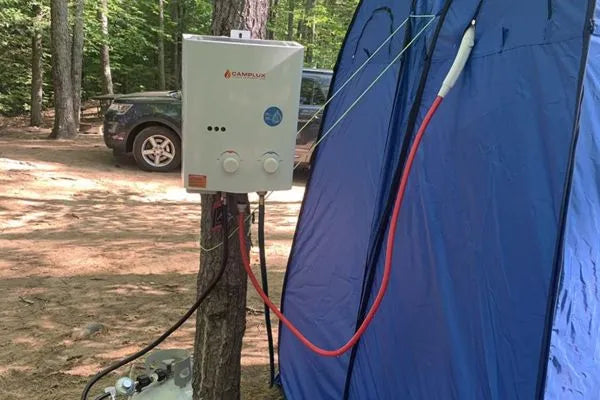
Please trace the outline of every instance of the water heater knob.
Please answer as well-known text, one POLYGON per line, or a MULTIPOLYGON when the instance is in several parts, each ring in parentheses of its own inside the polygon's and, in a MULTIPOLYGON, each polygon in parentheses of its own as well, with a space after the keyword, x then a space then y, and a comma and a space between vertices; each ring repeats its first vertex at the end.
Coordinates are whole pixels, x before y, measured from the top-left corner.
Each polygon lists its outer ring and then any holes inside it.
POLYGON ((272 156, 268 156, 263 162, 263 167, 266 172, 270 174, 274 173, 278 170, 279 166, 279 161, 274 157, 272 156))
POLYGON ((239 160, 239 156, 235 153, 231 152, 223 154, 223 158, 222 165, 224 170, 228 173, 232 174, 236 172, 239 168, 240 164, 239 160))

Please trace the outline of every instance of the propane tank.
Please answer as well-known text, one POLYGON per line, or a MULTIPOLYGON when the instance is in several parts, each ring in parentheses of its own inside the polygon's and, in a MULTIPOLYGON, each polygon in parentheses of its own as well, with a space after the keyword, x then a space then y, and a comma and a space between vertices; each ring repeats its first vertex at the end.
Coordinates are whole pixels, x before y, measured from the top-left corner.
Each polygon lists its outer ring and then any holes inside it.
POLYGON ((186 386, 182 388, 176 385, 173 378, 168 378, 164 383, 154 384, 148 387, 141 392, 135 394, 130 398, 133 400, 192 400, 193 391, 190 380, 186 386))
POLYGON ((148 356, 145 361, 145 365, 147 374, 138 376, 135 381, 126 376, 118 379, 114 388, 116 393, 120 396, 127 396, 127 398, 134 400, 192 400, 193 391, 192 386, 192 360, 187 351, 179 349, 172 349, 157 351, 148 356))

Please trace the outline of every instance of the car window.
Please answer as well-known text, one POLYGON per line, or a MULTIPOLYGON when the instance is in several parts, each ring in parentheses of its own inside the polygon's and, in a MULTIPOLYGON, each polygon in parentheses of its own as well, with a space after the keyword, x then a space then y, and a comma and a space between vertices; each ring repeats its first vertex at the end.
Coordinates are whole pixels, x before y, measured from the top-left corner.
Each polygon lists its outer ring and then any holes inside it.
POLYGON ((313 105, 313 95, 315 84, 314 78, 309 77, 303 77, 302 79, 300 97, 300 104, 305 105, 313 105))
POLYGON ((326 76, 321 76, 317 78, 315 83, 313 100, 314 104, 318 105, 322 105, 326 102, 328 95, 331 78, 326 76))
POLYGON ((331 78, 328 76, 304 76, 302 80, 301 89, 300 104, 305 105, 314 105, 318 106, 322 105, 326 102, 331 78))

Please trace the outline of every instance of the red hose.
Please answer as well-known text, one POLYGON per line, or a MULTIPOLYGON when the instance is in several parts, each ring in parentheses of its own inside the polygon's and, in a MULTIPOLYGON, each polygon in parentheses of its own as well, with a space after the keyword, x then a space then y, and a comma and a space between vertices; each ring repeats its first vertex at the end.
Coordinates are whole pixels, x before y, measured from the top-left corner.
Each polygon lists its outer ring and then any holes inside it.
POLYGON ((251 268, 246 247, 246 235, 244 227, 244 216, 242 212, 238 216, 240 249, 244 266, 252 284, 264 302, 290 331, 308 348, 319 355, 330 357, 340 356, 353 347, 359 340, 373 319, 387 290, 390 276, 396 230, 400 212, 410 173, 417 152, 424 134, 432 118, 444 98, 438 96, 429 109, 417 133, 409 153, 396 197, 388 234, 384 270, 380 288, 370 309, 362 323, 351 338, 341 347, 335 350, 325 350, 315 345, 310 341, 291 323, 271 301, 261 288, 251 268))

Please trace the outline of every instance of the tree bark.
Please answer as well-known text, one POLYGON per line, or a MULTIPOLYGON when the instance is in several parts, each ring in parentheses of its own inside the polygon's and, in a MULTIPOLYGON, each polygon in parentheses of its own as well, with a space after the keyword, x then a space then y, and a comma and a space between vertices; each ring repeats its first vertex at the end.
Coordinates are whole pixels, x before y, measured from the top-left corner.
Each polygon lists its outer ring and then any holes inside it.
POLYGON ((102 44, 100 53, 101 57, 101 67, 103 75, 103 90, 105 94, 113 94, 113 85, 110 65, 109 48, 108 14, 108 0, 101 0, 99 15, 99 19, 101 24, 102 44))
POLYGON ((179 89, 181 88, 181 41, 182 35, 186 30, 185 22, 186 20, 186 15, 185 0, 174 0, 170 3, 172 7, 172 18, 175 23, 175 30, 173 36, 173 78, 174 88, 179 89))
POLYGON ((269 9, 267 29, 267 39, 272 40, 274 39, 274 31, 273 27, 275 23, 277 16, 278 6, 279 0, 270 0, 269 3, 269 9))
MULTIPOLYGON (((241 367, 240 363, 242 343, 245 330, 245 314, 247 283, 247 278, 243 268, 239 248, 238 234, 233 234, 229 240, 229 256, 225 273, 197 311, 194 364, 194 400, 217 399, 240 399, 240 379, 241 367)), ((223 238, 222 230, 213 230, 212 208, 218 197, 214 195, 202 195, 201 241, 204 248, 212 248, 222 242, 223 238)), ((200 271, 198 275, 197 286, 198 293, 204 291, 208 282, 212 280, 222 265, 222 246, 212 251, 201 254, 200 271)), ((234 232, 237 219, 236 201, 247 202, 247 195, 229 195, 229 205, 230 215, 228 232, 234 232)), ((246 224, 247 232, 250 224, 246 224)))
MULTIPOLYGON (((310 65, 312 65, 313 64, 314 52, 316 37, 316 21, 313 17, 311 20, 310 38, 310 42, 311 46, 308 49, 308 57, 307 57, 305 62, 310 65)), ((319 66, 314 66, 317 67, 319 66)))
MULTIPOLYGON (((223 276, 197 312, 194 364, 193 400, 219 399, 234 400, 240 398, 241 351, 243 337, 245 330, 245 314, 247 278, 242 265, 239 247, 238 235, 234 234, 229 240, 229 256, 227 268, 223 276)), ((268 0, 221 0, 214 3, 212 33, 216 35, 229 35, 231 29, 242 29, 249 30, 253 38, 263 39, 266 34, 266 25, 268 13, 268 0)), ((216 195, 202 195, 201 242, 204 248, 211 248, 222 241, 222 232, 213 230, 213 205, 217 199, 216 195)), ((222 261, 222 246, 215 250, 202 253, 198 278, 198 292, 202 292, 210 279, 217 273, 222 261)), ((243 195, 228 195, 228 208, 233 216, 237 215, 236 203, 248 203, 248 195, 243 195)), ((237 216, 230 224, 229 232, 233 232, 237 216)), ((246 223, 246 232, 249 232, 249 223, 246 223)))
POLYGON ((294 28, 294 20, 295 4, 295 0, 288 0, 288 10, 287 31, 287 38, 288 42, 293 40, 294 28))
POLYGON ((315 28, 314 19, 314 8, 317 0, 305 0, 304 14, 301 22, 299 25, 299 35, 301 35, 303 41, 306 49, 305 52, 305 60, 306 64, 311 64, 313 59, 313 53, 315 28))
POLYGON ((180 35, 176 34, 174 38, 173 53, 173 80, 175 89, 180 89, 181 83, 180 85, 181 80, 180 53, 180 35))
POLYGON ((158 41, 159 75, 159 90, 165 90, 166 86, 165 73, 165 63, 164 40, 164 0, 159 0, 159 36, 158 41))
POLYGON ((31 96, 30 119, 30 126, 40 126, 42 122, 43 90, 43 77, 42 54, 43 53, 41 24, 43 18, 42 9, 39 4, 33 4, 33 10, 34 14, 33 21, 32 46, 32 77, 31 96))
POLYGON ((68 0, 51 0, 51 29, 52 51, 52 69, 54 89, 54 102, 55 116, 53 129, 50 138, 73 138, 77 135, 75 124, 73 109, 73 90, 71 82, 71 50, 68 19, 68 0))
POLYGON ((81 103, 82 69, 83 59, 84 31, 84 10, 85 0, 76 0, 73 30, 71 72, 71 77, 73 88, 73 103, 75 124, 77 131, 79 128, 80 121, 81 103))
POLYGON ((213 35, 222 36, 229 36, 232 29, 247 30, 251 32, 251 38, 262 39, 266 38, 266 28, 268 13, 269 0, 220 0, 214 2, 213 14, 212 31, 213 35))

